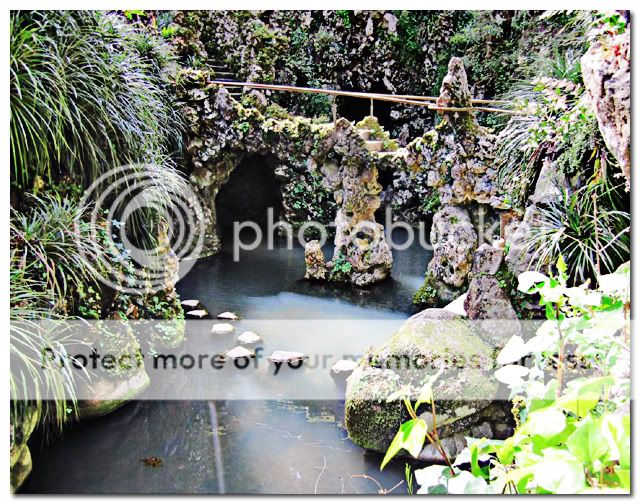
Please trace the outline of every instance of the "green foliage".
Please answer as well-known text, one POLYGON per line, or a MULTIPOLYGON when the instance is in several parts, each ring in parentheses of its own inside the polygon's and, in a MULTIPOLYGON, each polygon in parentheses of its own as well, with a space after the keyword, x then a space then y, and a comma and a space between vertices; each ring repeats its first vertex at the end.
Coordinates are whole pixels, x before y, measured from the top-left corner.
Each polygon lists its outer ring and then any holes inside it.
POLYGON ((423 285, 416 292, 413 297, 413 304, 423 307, 434 306, 438 298, 438 292, 434 284, 435 279, 431 274, 427 274, 424 281, 423 285))
POLYGON ((10 15, 10 85, 12 182, 21 187, 28 186, 37 174, 51 180, 65 174, 86 182, 93 180, 101 173, 116 166, 133 162, 150 162, 172 166, 166 157, 169 146, 179 140, 181 133, 180 122, 169 92, 165 68, 172 58, 169 48, 164 42, 137 25, 128 24, 119 15, 88 11, 17 11, 10 15))
POLYGON ((67 403, 62 399, 55 401, 41 401, 40 397, 68 397, 74 403, 75 375, 56 365, 41 368, 42 348, 52 348, 52 359, 69 367, 72 361, 66 350, 68 345, 80 343, 65 331, 65 320, 73 316, 75 292, 94 293, 98 288, 91 269, 79 254, 78 246, 83 247, 83 253, 90 257, 96 252, 88 237, 88 229, 81 224, 85 210, 72 201, 51 194, 40 198, 34 198, 32 209, 25 213, 10 209, 10 305, 11 333, 10 342, 11 364, 11 398, 18 398, 20 389, 29 390, 36 394, 36 400, 28 402, 12 400, 12 422, 19 425, 34 407, 39 419, 61 427, 68 416, 67 403), (80 235, 87 238, 77 240, 80 235))
POLYGON ((559 198, 539 206, 539 215, 532 224, 530 236, 525 243, 525 248, 532 253, 531 265, 539 268, 554 261, 559 257, 565 257, 569 265, 569 275, 574 281, 581 282, 600 274, 611 272, 630 255, 630 213, 615 208, 622 206, 619 202, 621 187, 608 187, 604 182, 593 181, 572 193, 562 187, 559 198))
MULTIPOLYGON (((558 277, 549 277, 534 271, 519 275, 519 291, 537 296, 547 315, 547 321, 540 325, 535 336, 525 343, 520 336, 513 336, 497 356, 497 363, 503 366, 495 372, 496 378, 510 387, 512 400, 518 403, 519 421, 514 435, 504 441, 466 438, 468 446, 452 465, 444 454, 447 466, 432 466, 415 471, 415 478, 420 487, 419 493, 494 493, 577 493, 592 490, 630 492, 630 382, 626 373, 614 372, 620 361, 629 360, 630 321, 629 317, 630 285, 629 262, 615 272, 598 278, 598 289, 590 290, 586 285, 567 287, 569 267, 561 257, 556 264, 558 277), (570 379, 567 349, 574 349, 577 356, 586 362, 590 375, 570 379), (512 364, 526 357, 531 365, 512 364), (550 362, 556 369, 549 378, 550 362), (461 470, 462 464, 470 464, 470 470, 461 470)), ((383 460, 382 467, 403 448, 416 457, 426 437, 436 448, 441 447, 436 432, 429 433, 416 412, 422 402, 432 404, 433 425, 437 425, 432 387, 437 376, 428 379, 415 405, 408 400, 407 391, 400 391, 387 400, 396 400, 402 396, 412 419, 402 425, 383 460)))
POLYGON ((341 21, 343 25, 346 29, 351 27, 350 12, 349 10, 336 10, 336 14, 341 21))
POLYGON ((343 252, 339 252, 333 260, 333 265, 332 269, 330 273, 332 278, 336 280, 340 280, 345 278, 351 273, 352 269, 352 265, 345 256, 343 252))

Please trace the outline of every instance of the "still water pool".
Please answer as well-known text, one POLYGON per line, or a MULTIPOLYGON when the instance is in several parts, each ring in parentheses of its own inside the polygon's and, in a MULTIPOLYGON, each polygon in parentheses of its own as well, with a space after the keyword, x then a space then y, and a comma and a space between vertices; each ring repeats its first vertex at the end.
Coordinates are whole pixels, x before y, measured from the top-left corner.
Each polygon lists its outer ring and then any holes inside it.
MULTIPOLYGON (((232 399, 176 401, 138 400, 107 416, 67 429, 62 437, 45 442, 39 435, 32 439, 33 471, 21 492, 25 493, 330 493, 377 493, 382 488, 405 494, 405 462, 396 461, 380 472, 381 455, 369 453, 351 443, 342 425, 343 402, 336 400, 305 400, 273 397, 243 401, 240 397, 232 399), (143 460, 149 456, 163 459, 160 467, 144 465, 143 460)), ((369 288, 355 289, 304 281, 304 251, 300 246, 288 251, 281 242, 273 251, 263 247, 241 254, 241 261, 236 263, 228 245, 217 256, 200 261, 177 286, 182 299, 198 298, 211 314, 227 311, 238 312, 247 328, 264 336, 266 353, 277 349, 336 355, 363 352, 370 346, 380 344, 411 314, 411 296, 421 284, 430 253, 416 244, 406 250, 394 252, 393 278, 369 288), (311 320, 344 320, 344 327, 366 322, 366 331, 317 333, 309 329, 311 320), (282 320, 286 331, 268 334, 276 320, 282 320)), ((214 351, 231 343, 190 329, 185 347, 190 352, 214 351)), ((267 374, 255 373, 241 379, 262 386, 267 374)), ((198 381, 188 380, 180 385, 188 398, 190 387, 198 387, 198 381)), ((325 369, 326 382, 332 382, 325 369)))

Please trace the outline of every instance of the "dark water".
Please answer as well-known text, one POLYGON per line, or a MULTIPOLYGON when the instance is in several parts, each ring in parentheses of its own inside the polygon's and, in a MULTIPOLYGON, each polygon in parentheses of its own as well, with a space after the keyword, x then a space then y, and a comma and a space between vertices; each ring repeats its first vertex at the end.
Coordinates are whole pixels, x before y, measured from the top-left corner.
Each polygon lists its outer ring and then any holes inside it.
MULTIPOLYGON (((27 493, 379 493, 379 485, 389 490, 404 479, 405 465, 401 460, 390 464, 382 474, 379 470, 381 455, 368 453, 350 442, 342 425, 343 403, 339 401, 284 400, 136 401, 107 416, 66 430, 63 438, 44 443, 37 436, 32 443, 34 470, 22 491, 27 493), (162 467, 147 467, 140 459, 157 456, 163 460, 162 467)), ((420 284, 430 255, 416 244, 407 250, 394 253, 394 266, 391 279, 366 289, 350 289, 304 281, 304 256, 302 248, 287 250, 280 245, 274 250, 260 249, 241 253, 241 261, 235 264, 229 247, 215 257, 200 261, 177 286, 182 298, 198 298, 212 314, 229 310, 240 314, 246 327, 262 335, 268 328, 260 326, 260 320, 282 320, 288 329, 281 334, 264 336, 266 346, 302 351, 359 352, 390 337, 390 327, 398 327, 411 311, 411 297, 420 284), (308 329, 307 320, 336 320, 369 322, 366 334, 328 335, 324 338, 308 329)), ((211 335, 190 334, 185 346, 192 352, 215 344, 211 335)), ((265 380, 265 375, 256 374, 244 380, 265 380)), ((403 494, 407 487, 402 483, 393 490, 403 494)), ((184 386, 196 386, 192 380, 184 386)))

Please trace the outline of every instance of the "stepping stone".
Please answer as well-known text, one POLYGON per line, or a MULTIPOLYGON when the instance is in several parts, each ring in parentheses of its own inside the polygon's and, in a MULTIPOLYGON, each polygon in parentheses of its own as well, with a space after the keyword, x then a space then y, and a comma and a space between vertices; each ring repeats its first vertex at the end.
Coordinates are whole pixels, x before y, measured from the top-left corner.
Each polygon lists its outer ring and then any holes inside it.
POLYGON ((242 358, 250 358, 254 357, 255 353, 241 346, 237 346, 232 349, 226 352, 225 354, 227 358, 234 360, 242 358))
POLYGON ((211 333, 216 334, 225 334, 233 332, 236 329, 231 324, 225 323, 217 323, 219 324, 214 324, 211 330, 211 333))
POLYGON ((217 319, 230 320, 238 320, 239 318, 235 313, 229 312, 224 312, 217 315, 217 319))
POLYGON ((368 129, 358 129, 358 133, 361 138, 366 141, 370 140, 370 135, 371 137, 372 130, 368 129))
POLYGON ((203 309, 199 310, 192 310, 185 313, 185 315, 192 317, 198 318, 202 318, 208 315, 207 311, 203 309))
POLYGON ((246 331, 239 335, 237 339, 240 344, 245 345, 251 345, 256 344, 261 341, 261 338, 255 333, 251 331, 246 331))
POLYGON ((334 379, 339 380, 346 380, 347 377, 350 376, 357 366, 358 365, 356 361, 350 360, 342 359, 333 364, 330 370, 330 373, 334 379))
POLYGON ((279 363, 286 362, 290 363, 302 361, 308 358, 307 356, 299 352, 289 351, 283 351, 277 350, 272 353, 268 358, 269 361, 273 363, 279 363))
POLYGON ((190 299, 186 300, 182 300, 181 302, 182 307, 195 308, 200 304, 199 300, 193 299, 190 299))

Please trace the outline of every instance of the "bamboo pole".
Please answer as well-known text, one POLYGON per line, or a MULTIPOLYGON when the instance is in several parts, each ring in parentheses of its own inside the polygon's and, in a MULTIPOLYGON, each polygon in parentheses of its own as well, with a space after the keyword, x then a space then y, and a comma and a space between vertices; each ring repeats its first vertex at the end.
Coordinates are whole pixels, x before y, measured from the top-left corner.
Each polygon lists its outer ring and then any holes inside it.
MULTIPOLYGON (((488 107, 442 107, 428 102, 438 99, 434 97, 403 95, 397 95, 337 90, 318 88, 312 88, 293 86, 247 82, 223 81, 212 80, 211 83, 225 87, 247 87, 257 89, 302 93, 323 94, 335 97, 342 96, 364 99, 392 102, 402 104, 426 107, 432 110, 448 112, 470 112, 481 111, 497 113, 518 114, 518 112, 488 107), (409 96, 409 98, 404 98, 404 96, 409 96)), ((493 100, 478 100, 472 99, 472 103, 510 103, 508 102, 493 100)))

